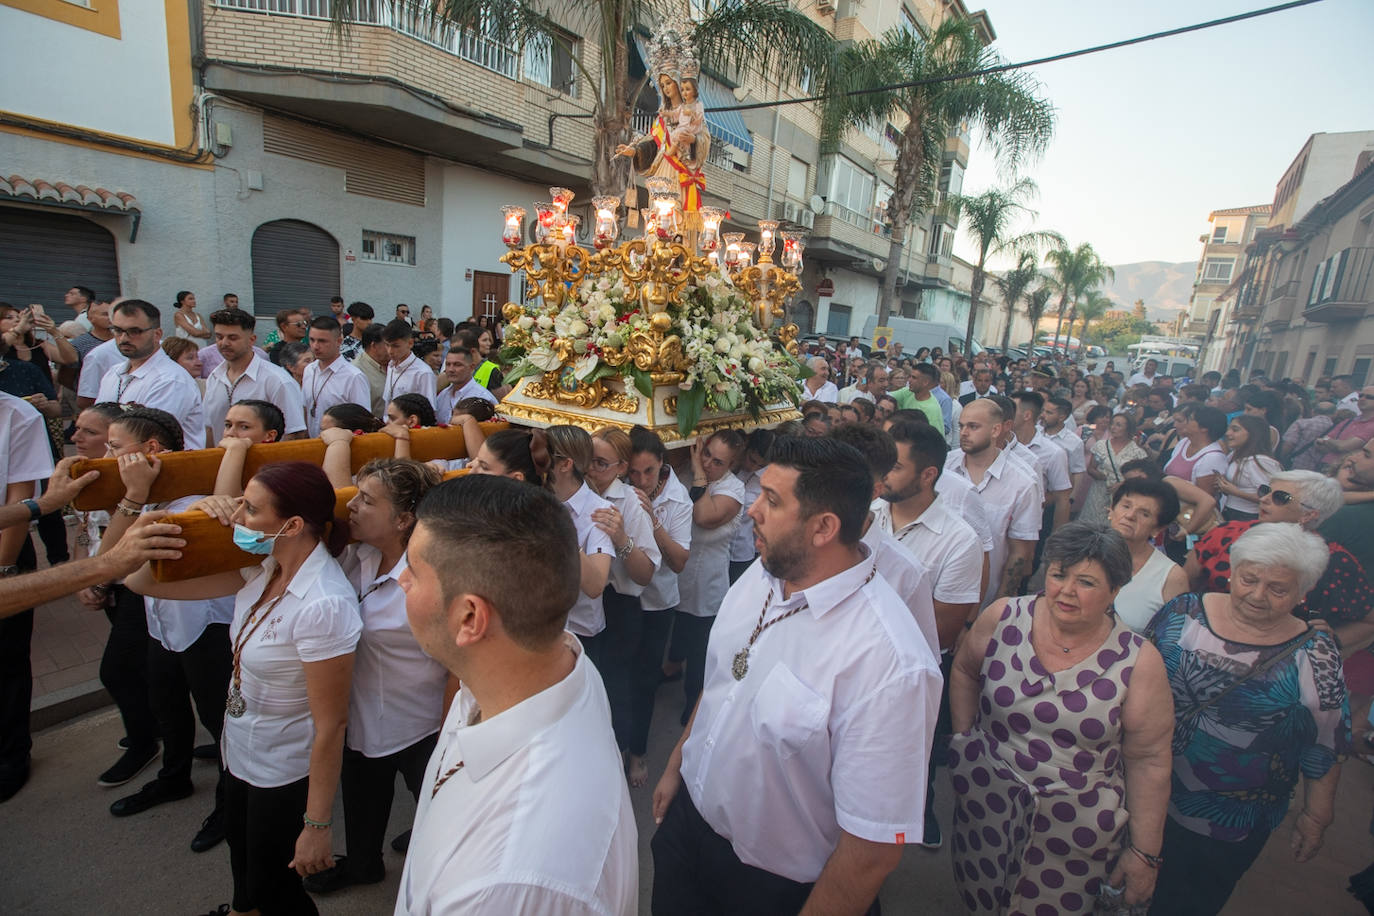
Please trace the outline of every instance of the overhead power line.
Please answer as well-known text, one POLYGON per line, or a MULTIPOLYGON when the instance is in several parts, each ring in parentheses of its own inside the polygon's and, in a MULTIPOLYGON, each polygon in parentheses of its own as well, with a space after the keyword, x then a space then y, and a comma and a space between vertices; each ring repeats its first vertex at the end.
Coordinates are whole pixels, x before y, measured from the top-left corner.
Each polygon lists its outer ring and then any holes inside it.
MULTIPOLYGON (((1291 0, 1278 5, 1108 43, 1025 61, 1004 64, 962 73, 920 79, 878 87, 847 91, 844 96, 858 96, 954 81, 1042 65, 1236 23, 1323 2, 1320 0, 1291 0)), ((823 101, 827 96, 815 95, 805 97, 740 104, 705 109, 712 112, 754 110, 823 101)))

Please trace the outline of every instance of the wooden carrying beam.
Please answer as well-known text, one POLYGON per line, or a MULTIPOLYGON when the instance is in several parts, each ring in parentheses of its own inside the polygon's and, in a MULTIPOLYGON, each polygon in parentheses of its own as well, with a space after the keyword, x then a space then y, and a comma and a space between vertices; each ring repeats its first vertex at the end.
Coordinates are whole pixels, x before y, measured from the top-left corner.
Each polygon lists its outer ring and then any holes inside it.
MULTIPOLYGON (((223 451, 220 447, 190 451, 159 453, 163 468, 151 487, 149 503, 163 503, 186 496, 212 494, 223 451)), ((71 470, 74 478, 94 469, 101 476, 75 497, 74 505, 79 511, 112 510, 125 493, 115 457, 77 461, 71 470)), ((265 464, 289 461, 303 461, 322 466, 326 448, 320 439, 298 439, 284 442, 255 445, 248 450, 243 477, 244 484, 265 464)), ((422 461, 437 459, 449 460, 467 457, 463 433, 459 427, 430 427, 410 431, 412 458, 422 461)), ((394 438, 384 433, 356 435, 351 444, 351 470, 354 474, 370 460, 394 455, 394 438)), ((510 424, 503 422, 481 423, 485 435, 507 428, 510 424)))
MULTIPOLYGON (((182 526, 182 536, 187 542, 180 559, 152 561, 152 571, 155 579, 160 582, 181 581, 252 566, 262 562, 263 558, 238 549, 233 542, 233 528, 198 510, 178 513, 166 517, 165 521, 182 526)), ((336 524, 346 522, 349 514, 347 505, 358 492, 355 486, 335 490, 334 518, 336 524)), ((444 473, 444 480, 454 479, 467 474, 466 469, 444 473)))

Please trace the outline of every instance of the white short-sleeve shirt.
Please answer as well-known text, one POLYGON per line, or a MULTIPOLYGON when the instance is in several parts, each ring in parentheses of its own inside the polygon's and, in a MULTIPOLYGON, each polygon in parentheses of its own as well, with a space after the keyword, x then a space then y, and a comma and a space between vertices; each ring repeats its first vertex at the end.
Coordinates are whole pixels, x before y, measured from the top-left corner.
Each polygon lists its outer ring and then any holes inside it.
POLYGON ((711 829, 728 840, 741 861, 797 882, 815 882, 844 832, 880 843, 916 843, 922 838, 926 782, 922 775, 929 756, 941 689, 938 661, 903 602, 876 571, 875 557, 868 556, 848 569, 785 599, 782 584, 756 563, 734 584, 711 630, 704 669, 705 681, 694 722, 681 756, 684 788, 711 829), (806 603, 806 609, 763 631, 749 652, 747 675, 736 681, 731 661, 747 644, 766 599, 768 619, 806 603))
POLYGON ((804 400, 813 400, 830 404, 837 404, 839 396, 839 389, 833 381, 826 380, 814 393, 804 386, 802 392, 804 400))
POLYGON ((260 566, 243 569, 245 584, 235 597, 235 618, 231 628, 231 642, 242 645, 241 678, 246 711, 242 717, 225 716, 222 744, 225 766, 237 777, 260 789, 284 786, 308 776, 310 755, 315 733, 307 693, 306 674, 302 663, 321 661, 353 653, 362 630, 357 595, 347 577, 323 544, 318 545, 293 577, 281 599, 260 609, 260 625, 248 637, 248 617, 278 564, 270 555, 260 566))
POLYGON ((96 402, 136 403, 162 410, 176 417, 183 431, 185 449, 202 449, 205 445, 205 427, 202 397, 198 384, 187 371, 159 348, 137 369, 129 373, 127 360, 117 363, 105 373, 96 396, 96 402))
POLYGON ((1043 433, 1048 440, 1063 449, 1067 456, 1069 474, 1080 474, 1086 472, 1086 454, 1082 438, 1068 425, 1073 421, 1071 416, 1059 431, 1053 434, 1047 432, 1043 433))
MULTIPOLYGON (((715 615, 729 587, 729 550, 739 519, 738 513, 719 527, 708 529, 693 523, 691 539, 692 545, 688 560, 679 576, 680 610, 693 616, 706 617, 715 615)), ((744 485, 733 473, 727 472, 719 479, 707 485, 704 498, 709 495, 722 495, 734 500, 743 506, 746 498, 744 485)))
POLYGON ((371 411, 371 397, 367 379, 359 369, 341 356, 324 368, 318 360, 310 362, 303 373, 301 391, 307 432, 310 437, 317 438, 320 434, 320 423, 326 411, 339 404, 352 403, 371 411))
POLYGON ((861 539, 875 557, 878 573, 904 603, 936 657, 940 654, 939 638, 933 603, 933 580, 927 567, 877 524, 871 522, 861 539))
MULTIPOLYGON (((579 549, 588 556, 599 553, 615 558, 615 551, 608 535, 595 525, 591 515, 598 509, 611 507, 611 503, 595 494, 584 482, 579 490, 563 503, 571 514, 577 533, 579 549)), ((595 636, 606 627, 602 595, 588 596, 579 588, 577 601, 569 611, 567 629, 580 636, 595 636)))
POLYGON ((1000 452, 979 483, 974 483, 969 477, 962 450, 950 454, 942 478, 953 475, 965 478, 982 498, 993 537, 993 547, 989 554, 989 576, 983 602, 990 601, 999 588, 1009 549, 1009 540, 1034 541, 1038 539, 1042 518, 1042 501, 1034 471, 1027 470, 1004 451, 1000 452))
POLYGON ((1036 457, 1039 469, 1044 481, 1047 495, 1072 489, 1068 458, 1064 449, 1050 440, 1041 430, 1037 429, 1035 435, 1030 442, 1025 444, 1026 448, 1036 457))
POLYGON ((752 519, 748 514, 750 508, 762 492, 761 476, 766 467, 752 472, 744 471, 737 474, 744 484, 744 499, 740 509, 737 522, 738 526, 732 539, 729 560, 733 562, 750 562, 757 556, 754 543, 754 528, 752 519))
POLYGON ((478 720, 479 706, 466 685, 456 694, 422 781, 413 831, 394 911, 397 916, 440 916, 444 914, 527 914, 531 916, 634 916, 638 910, 638 844, 636 824, 611 723, 609 706, 601 679, 571 634, 564 640, 578 658, 568 677, 494 716, 478 720))
MULTIPOLYGON (((643 507, 635 490, 623 481, 616 478, 601 496, 619 509, 627 536, 633 540, 635 547, 644 551, 656 569, 662 563, 662 555, 654 539, 653 519, 643 507)), ((630 576, 624 561, 617 556, 612 562, 609 583, 620 595, 641 596, 646 587, 635 582, 630 576)))
MULTIPOLYGON (((210 624, 231 624, 235 614, 235 596, 191 601, 164 599, 144 596, 145 614, 149 635, 170 652, 183 652, 198 640, 210 624)), ((163 510, 173 513, 184 512, 202 496, 185 496, 164 505, 148 505, 144 511, 163 510)))
POLYGON ((243 400, 262 400, 276 405, 283 413, 286 434, 304 432, 306 427, 301 388, 287 371, 254 354, 241 376, 230 382, 228 362, 221 362, 207 378, 204 399, 205 420, 210 436, 219 437, 224 433, 223 427, 228 408, 243 400))
POLYGON ((992 529, 981 495, 975 490, 967 478, 959 475, 942 473, 935 483, 935 490, 949 512, 967 523, 978 535, 985 553, 991 553, 994 543, 992 529))
POLYGON ((984 551, 979 536, 967 523, 948 511, 943 496, 938 496, 917 519, 896 530, 893 522, 890 503, 880 499, 873 502, 874 525, 890 534, 929 569, 933 580, 933 598, 946 604, 966 604, 979 602, 984 551))
MULTIPOLYGON (((692 503, 686 489, 671 470, 665 468, 666 475, 660 492, 653 500, 654 516, 659 525, 666 529, 669 537, 680 546, 690 550, 692 535, 692 503)), ((674 572, 664 560, 656 567, 653 579, 641 595, 641 603, 645 611, 658 611, 676 608, 679 603, 678 573, 674 572)))
POLYGON ((398 366, 389 364, 387 368, 382 392, 383 406, 401 394, 413 393, 423 395, 433 406, 436 396, 437 380, 435 372, 425 361, 413 354, 398 366))
POLYGON ((105 374, 113 367, 123 362, 124 358, 118 349, 116 341, 112 339, 94 346, 82 359, 77 391, 78 396, 96 400, 105 374))
POLYGON ((54 466, 45 420, 42 415, 31 403, 0 391, 0 495, 12 483, 46 480, 51 476, 54 466))
POLYGON ((411 631, 406 613, 405 596, 397 580, 409 565, 404 554, 389 572, 378 575, 382 552, 366 544, 352 544, 340 555, 339 562, 358 596, 362 630, 355 652, 346 745, 368 757, 377 758, 398 752, 435 733, 441 724, 448 671, 422 650, 411 631))

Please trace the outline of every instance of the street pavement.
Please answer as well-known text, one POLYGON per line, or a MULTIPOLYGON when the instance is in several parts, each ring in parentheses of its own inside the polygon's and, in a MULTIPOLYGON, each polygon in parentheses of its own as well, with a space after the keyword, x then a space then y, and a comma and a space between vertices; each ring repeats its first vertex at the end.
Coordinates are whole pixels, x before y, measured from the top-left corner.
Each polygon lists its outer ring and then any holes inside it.
MULTIPOLYGON (((117 758, 116 743, 123 734, 116 712, 109 707, 35 735, 33 775, 27 788, 0 809, 0 914, 143 914, 199 916, 231 898, 227 847, 196 855, 188 844, 211 805, 215 769, 207 763, 196 763, 194 796, 129 818, 113 818, 107 805, 153 776, 153 767, 125 787, 106 789, 95 786, 96 776, 117 758)), ((1317 859, 1304 865, 1293 864, 1289 850, 1292 813, 1239 887, 1223 916, 1346 916, 1365 912, 1344 891, 1348 876, 1368 865, 1374 854, 1368 826, 1374 806, 1374 768, 1354 758, 1346 764, 1338 797, 1337 818, 1317 859)), ((909 847, 898 870, 887 880, 881 899, 885 914, 962 914, 956 897, 947 842, 938 852, 909 847)), ((403 860, 387 846, 387 879, 379 885, 352 888, 317 900, 324 916, 391 913, 403 860)), ((650 770, 655 780, 679 732, 680 684, 661 686, 650 744, 650 770)), ((649 843, 653 828, 650 810, 651 785, 632 791, 639 830, 641 912, 647 914, 653 874, 649 843)), ((387 840, 409 826, 415 806, 399 781, 387 840)), ((952 807, 948 780, 942 769, 937 791, 941 823, 950 824, 952 807)), ((335 828, 336 851, 342 852, 343 831, 335 828)), ((335 823, 341 825, 341 810, 336 804, 335 823)))

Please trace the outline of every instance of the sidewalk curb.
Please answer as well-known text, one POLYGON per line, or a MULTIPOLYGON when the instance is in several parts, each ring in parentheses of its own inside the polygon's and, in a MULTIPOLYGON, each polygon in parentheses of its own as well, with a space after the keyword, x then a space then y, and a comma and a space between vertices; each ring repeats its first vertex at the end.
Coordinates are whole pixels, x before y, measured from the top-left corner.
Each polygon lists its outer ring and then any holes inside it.
POLYGON ((112 698, 98 680, 92 679, 84 682, 59 689, 35 698, 30 709, 30 731, 35 732, 55 726, 90 712, 113 704, 112 698))

